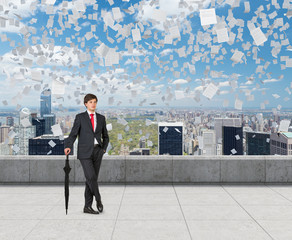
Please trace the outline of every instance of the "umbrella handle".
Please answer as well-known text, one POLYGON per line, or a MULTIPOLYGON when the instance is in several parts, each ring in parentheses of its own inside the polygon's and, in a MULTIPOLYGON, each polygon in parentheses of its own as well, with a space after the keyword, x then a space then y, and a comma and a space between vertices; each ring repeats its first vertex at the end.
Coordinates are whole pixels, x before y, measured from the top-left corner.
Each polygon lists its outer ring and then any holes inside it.
POLYGON ((69 160, 69 155, 70 154, 66 155, 66 160, 69 160))

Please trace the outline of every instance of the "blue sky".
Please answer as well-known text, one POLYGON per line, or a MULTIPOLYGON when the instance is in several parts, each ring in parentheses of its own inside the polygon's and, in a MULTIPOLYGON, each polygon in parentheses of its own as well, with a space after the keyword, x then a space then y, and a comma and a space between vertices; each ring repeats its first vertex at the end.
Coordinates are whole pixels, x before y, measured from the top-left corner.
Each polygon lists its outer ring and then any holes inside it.
POLYGON ((1 94, 0 99, 2 106, 14 106, 18 104, 23 107, 39 105, 40 90, 51 86, 57 82, 60 87, 54 88, 53 105, 74 106, 82 106, 82 97, 88 92, 96 94, 101 106, 182 106, 231 108, 235 106, 235 101, 242 102, 242 107, 275 108, 286 108, 291 106, 291 60, 291 51, 287 50, 291 40, 290 20, 287 16, 287 1, 250 1, 250 13, 245 13, 244 1, 217 1, 214 5, 210 0, 202 1, 200 7, 191 0, 179 7, 179 0, 142 1, 111 1, 93 1, 89 0, 67 1, 33 1, 27 0, 24 4, 20 1, 13 1, 14 5, 4 4, 1 16, 5 18, 6 27, 0 27, 1 41, 0 55, 2 63, 0 67, 1 94), (104 66, 105 58, 96 52, 102 43, 106 46, 118 56, 118 64, 104 66), (217 17, 217 24, 211 24, 207 27, 201 27, 200 9, 214 9, 217 17), (248 27, 248 21, 253 21, 255 28, 259 27, 268 40, 257 47, 248 27), (218 43, 216 29, 227 28, 229 39, 234 33, 235 41, 218 43), (169 28, 178 26, 180 38, 175 37, 172 44, 164 44, 165 35, 169 35, 169 28), (218 88, 217 93, 209 99, 203 94, 210 83, 218 88), (243 52, 243 58, 236 64, 231 59, 235 51, 243 52), (132 30, 138 28, 142 38, 137 42, 133 41, 132 30), (120 9, 123 19, 117 19, 113 11, 120 9), (33 80, 31 75, 37 73, 41 76, 39 81, 33 80), (279 46, 280 51, 272 56, 272 50, 279 46), (216 47, 220 50, 214 55, 209 52, 216 47), (164 20, 152 21, 164 15, 164 20), (13 26, 18 19, 20 27, 13 26), (160 10, 160 15, 155 15, 155 10, 160 10), (284 26, 274 27, 277 22, 284 26), (245 44, 250 45, 249 50, 244 47, 245 44), (191 66, 195 68, 195 73, 190 70, 191 66), (60 15, 63 27, 59 25, 60 15), (179 56, 180 50, 186 56, 179 56), (26 58, 31 62, 25 65, 26 58), (67 27, 66 22, 72 21, 67 27), (83 62, 82 57, 88 58, 83 62))

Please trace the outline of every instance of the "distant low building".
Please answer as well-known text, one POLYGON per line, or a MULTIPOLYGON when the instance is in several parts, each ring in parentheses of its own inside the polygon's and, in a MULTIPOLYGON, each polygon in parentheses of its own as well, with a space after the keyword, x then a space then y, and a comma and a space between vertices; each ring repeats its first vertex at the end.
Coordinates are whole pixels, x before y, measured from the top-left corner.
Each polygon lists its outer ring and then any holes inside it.
MULTIPOLYGON (((58 136, 54 136, 49 134, 45 135, 44 135, 29 139, 29 155, 64 155, 64 140, 60 140, 58 136)), ((71 149, 70 155, 73 155, 73 149, 71 149)))
POLYGON ((281 132, 277 133, 273 133, 271 134, 270 143, 270 154, 273 155, 277 154, 280 155, 292 155, 292 132, 281 132))
POLYGON ((130 151, 129 155, 150 155, 150 148, 137 148, 133 149, 132 151, 130 151))

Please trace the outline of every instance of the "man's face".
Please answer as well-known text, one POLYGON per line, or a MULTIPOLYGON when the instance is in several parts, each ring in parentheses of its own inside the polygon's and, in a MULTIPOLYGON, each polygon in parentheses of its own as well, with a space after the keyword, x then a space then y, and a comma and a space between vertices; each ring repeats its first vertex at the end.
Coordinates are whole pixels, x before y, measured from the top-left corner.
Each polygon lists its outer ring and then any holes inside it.
POLYGON ((89 100, 86 104, 85 102, 85 105, 89 111, 95 111, 97 103, 96 99, 91 99, 93 100, 89 100))

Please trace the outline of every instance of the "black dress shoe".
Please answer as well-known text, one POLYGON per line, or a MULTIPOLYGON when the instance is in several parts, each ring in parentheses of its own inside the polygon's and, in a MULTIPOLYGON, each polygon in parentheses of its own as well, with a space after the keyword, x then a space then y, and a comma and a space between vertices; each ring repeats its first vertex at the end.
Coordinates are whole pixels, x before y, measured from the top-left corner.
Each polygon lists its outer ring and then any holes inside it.
POLYGON ((101 201, 97 201, 97 208, 99 212, 102 212, 103 210, 103 205, 101 201))
POLYGON ((99 214, 99 212, 94 210, 92 207, 84 207, 84 208, 83 212, 86 213, 95 214, 99 214))

